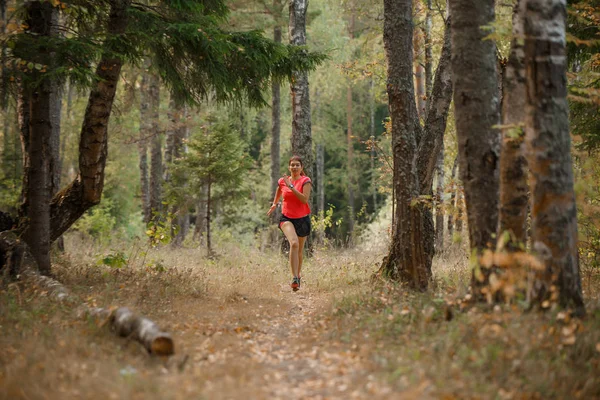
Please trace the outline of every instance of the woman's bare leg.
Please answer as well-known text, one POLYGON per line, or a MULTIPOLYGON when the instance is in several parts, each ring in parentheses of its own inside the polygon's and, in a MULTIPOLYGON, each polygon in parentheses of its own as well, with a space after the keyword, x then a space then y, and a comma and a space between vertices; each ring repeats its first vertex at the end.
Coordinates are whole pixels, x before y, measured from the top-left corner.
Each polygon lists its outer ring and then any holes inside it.
POLYGON ((281 229, 286 237, 290 245, 290 250, 289 259, 291 270, 293 277, 297 277, 299 272, 299 239, 297 235, 293 223, 286 221, 281 224, 281 229))
POLYGON ((301 274, 301 271, 303 259, 303 250, 307 237, 298 237, 299 244, 298 259, 298 278, 301 274))

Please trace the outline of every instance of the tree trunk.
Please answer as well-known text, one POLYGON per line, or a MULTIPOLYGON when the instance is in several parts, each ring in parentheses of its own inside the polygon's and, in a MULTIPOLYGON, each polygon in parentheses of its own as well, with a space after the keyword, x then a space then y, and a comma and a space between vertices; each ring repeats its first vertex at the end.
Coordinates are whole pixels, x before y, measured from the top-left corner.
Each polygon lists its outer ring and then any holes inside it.
MULTIPOLYGON (((8 70, 6 63, 7 47, 3 46, 1 50, 0 59, 1 82, 0 93, 0 107, 2 111, 3 127, 3 140, 2 167, 5 178, 10 176, 12 162, 9 150, 12 148, 11 144, 11 140, 8 93, 8 70)), ((7 17, 6 13, 7 9, 7 0, 0 0, 0 20, 2 36, 6 35, 7 29, 7 17)))
POLYGON ((29 155, 30 147, 30 100, 27 92, 21 81, 17 99, 17 107, 19 131, 20 136, 23 172, 21 194, 19 212, 19 224, 22 225, 29 212, 29 202, 27 199, 27 189, 29 186, 29 177, 31 165, 31 159, 29 155))
POLYGON ((392 279, 401 281, 413 288, 426 290, 431 273, 423 245, 423 223, 422 208, 411 203, 419 197, 419 184, 414 159, 417 149, 416 137, 419 126, 414 94, 413 69, 412 59, 413 55, 412 37, 413 33, 412 14, 412 0, 384 0, 384 42, 388 67, 388 77, 387 88, 392 126, 392 146, 394 167, 393 180, 396 202, 395 217, 396 221, 390 251, 383 261, 382 266, 383 273, 392 279))
POLYGON ((437 174, 437 185, 435 199, 436 203, 435 238, 436 236, 435 245, 436 252, 443 250, 444 242, 444 211, 443 204, 444 182, 444 152, 442 146, 442 152, 441 150, 438 157, 437 174))
MULTIPOLYGON (((54 121, 51 117, 53 84, 48 77, 37 71, 32 71, 32 81, 38 81, 33 88, 29 82, 23 82, 24 97, 28 98, 29 108, 28 152, 26 156, 29 160, 29 167, 27 171, 27 184, 24 188, 24 196, 23 201, 26 206, 27 225, 23 234, 24 240, 28 244, 42 274, 49 275, 51 271, 50 250, 50 201, 52 194, 53 175, 51 169, 52 149, 52 133, 57 128, 52 125, 54 121)), ((26 24, 31 34, 47 37, 51 35, 57 22, 57 10, 50 3, 34 1, 27 4, 27 17, 26 24)), ((48 64, 50 64, 50 54, 48 54, 48 64)))
POLYGON ((431 34, 432 26, 432 0, 426 0, 426 6, 427 8, 426 13, 424 30, 425 46, 425 82, 427 100, 428 102, 431 95, 433 80, 433 49, 432 32, 431 34))
MULTIPOLYGON (((354 195, 355 181, 353 153, 353 91, 352 87, 353 83, 349 77, 346 98, 346 110, 347 128, 346 132, 347 140, 347 165, 346 169, 348 176, 347 180, 348 200, 348 227, 347 244, 351 246, 353 241, 355 206, 355 199, 354 195)), ((354 1, 351 0, 349 5, 350 9, 350 19, 348 28, 350 41, 354 40, 355 18, 354 1)))
POLYGON ((149 133, 151 136, 151 141, 150 180, 150 185, 149 189, 150 195, 150 201, 151 219, 159 218, 163 211, 162 196, 163 167, 162 150, 162 134, 159 123, 160 91, 160 84, 158 76, 153 73, 148 75, 149 83, 149 116, 151 127, 149 133))
MULTIPOLYGON (((313 164, 312 145, 311 122, 311 113, 309 91, 308 72, 294 72, 292 75, 291 90, 292 100, 292 128, 291 145, 292 153, 301 157, 306 175, 310 177, 312 173, 313 164)), ((291 0, 289 7, 290 17, 289 28, 290 44, 298 46, 306 46, 306 17, 308 5, 308 0, 291 0)))
POLYGON ((421 188, 421 194, 431 194, 434 172, 438 163, 439 155, 443 147, 443 137, 446 129, 448 112, 452 99, 452 92, 453 88, 452 81, 451 57, 453 52, 451 41, 451 25, 450 18, 447 18, 444 37, 444 43, 435 75, 434 83, 428 106, 428 110, 422 137, 418 145, 417 155, 416 156, 419 180, 421 188))
MULTIPOLYGON (((428 110, 425 120, 425 125, 418 145, 416 157, 416 165, 420 188, 420 194, 429 196, 433 195, 433 179, 434 171, 443 148, 443 137, 446 129, 447 117, 452 97, 452 77, 450 65, 451 55, 450 26, 450 18, 447 18, 443 46, 430 98, 428 102, 428 110)), ((435 247, 435 229, 433 221, 433 214, 429 208, 424 207, 423 211, 424 221, 424 232, 423 243, 428 259, 428 269, 430 269, 435 247)))
POLYGON ((150 107, 149 78, 148 73, 143 73, 140 85, 140 129, 138 143, 139 164, 142 207, 144 223, 150 222, 151 218, 150 197, 148 163, 148 138, 150 137, 151 125, 150 113, 149 109, 150 107))
MULTIPOLYGON (((173 96, 170 100, 168 115, 169 123, 166 136, 165 157, 165 169, 164 178, 165 182, 170 182, 172 178, 171 170, 173 163, 182 157, 186 151, 185 141, 188 135, 187 118, 187 106, 183 105, 178 105, 175 101, 173 96)), ((177 247, 181 246, 189 228, 189 224, 188 201, 186 197, 171 205, 171 213, 174 217, 171 226, 172 246, 177 247)), ((182 180, 187 180, 187 177, 182 180)))
POLYGON ((449 236, 452 240, 454 229, 454 216, 457 212, 456 205, 456 197, 457 190, 456 179, 456 175, 458 163, 458 155, 454 161, 451 173, 451 180, 452 184, 451 189, 450 205, 451 205, 450 211, 448 214, 447 228, 448 230, 449 236))
POLYGON ((526 91, 523 39, 524 34, 523 19, 519 11, 522 0, 518 0, 514 8, 513 15, 513 38, 511 44, 511 50, 506 69, 503 91, 502 107, 503 111, 503 130, 502 149, 500 163, 500 195, 498 236, 501 237, 507 231, 510 235, 510 240, 505 248, 510 251, 524 248, 527 241, 527 216, 528 200, 527 163, 524 152, 524 133, 523 126, 525 121, 526 91))
MULTIPOLYGON (((55 195, 51 204, 51 242, 60 236, 87 210, 100 202, 104 181, 104 171, 107 155, 107 128, 123 60, 119 58, 113 58, 109 44, 97 66, 96 71, 97 81, 96 85, 91 91, 82 126, 79 150, 79 167, 80 173, 70 185, 55 195)), ((110 0, 111 9, 107 26, 107 34, 117 36, 125 33, 128 21, 126 10, 130 4, 131 0, 110 0)))
POLYGON ((353 114, 352 105, 352 88, 349 84, 347 88, 346 104, 347 128, 347 171, 348 177, 347 181, 348 197, 348 245, 353 244, 354 218, 355 209, 354 198, 354 174, 353 167, 354 163, 353 158, 353 136, 352 127, 353 121, 352 112, 353 114))
POLYGON ((207 253, 207 257, 211 258, 213 254, 212 250, 211 235, 210 227, 211 219, 211 183, 212 185, 210 174, 208 177, 208 181, 206 185, 207 189, 206 198, 206 237, 207 253))
POLYGON ((206 212, 207 204, 208 188, 206 184, 201 185, 201 191, 197 205, 195 225, 193 240, 203 240, 203 236, 206 232, 206 212))
MULTIPOLYGON (((319 214, 321 224, 323 224, 325 214, 324 177, 324 146, 321 144, 317 144, 316 149, 317 154, 316 155, 317 160, 316 164, 317 182, 317 207, 319 214)), ((324 231, 319 233, 317 240, 320 243, 322 243, 324 239, 324 231)))
POLYGON ((461 232, 462 234, 463 228, 463 217, 465 205, 464 202, 464 197, 463 193, 464 191, 464 187, 457 186, 456 191, 456 225, 455 223, 456 232, 461 232))
POLYGON ((370 150, 370 159, 371 181, 371 188, 373 203, 373 208, 374 212, 377 211, 377 192, 375 162, 376 155, 375 138, 375 103, 374 84, 374 80, 372 75, 369 80, 369 94, 370 116, 370 139, 371 143, 370 150))
POLYGON ((566 68, 567 68, 565 27, 566 23, 566 0, 526 0, 524 5, 525 29, 525 52, 527 109, 526 124, 526 139, 528 150, 528 162, 531 172, 532 210, 532 238, 534 250, 541 252, 546 262, 547 274, 536 299, 541 303, 558 295, 561 305, 575 308, 579 314, 585 313, 583 300, 578 260, 577 237, 577 211, 574 196, 568 113, 566 68), (559 293, 552 293, 557 286, 559 293))
MULTIPOLYGON (((452 23, 452 69, 458 73, 453 74, 455 113, 459 152, 460 174, 464 187, 469 231, 470 247, 478 252, 493 246, 498 221, 499 165, 500 138, 499 132, 496 127, 499 123, 499 98, 496 68, 496 50, 494 41, 482 39, 489 33, 481 28, 494 22, 494 0, 450 0, 452 23)), ((475 275, 472 283, 476 284, 475 275)))
MULTIPOLYGON (((187 152, 187 147, 186 142, 189 136, 188 113, 189 109, 185 104, 179 108, 179 114, 174 153, 176 159, 183 157, 187 152)), ((176 222, 179 228, 174 241, 176 246, 181 246, 189 230, 189 226, 190 224, 188 200, 187 200, 181 205, 177 211, 176 222)))
MULTIPOLYGON (((271 195, 270 199, 274 199, 275 194, 278 186, 278 181, 281 176, 280 166, 281 162, 280 151, 281 121, 281 111, 280 107, 281 97, 281 88, 278 82, 272 81, 272 118, 271 141, 271 195)), ((275 26, 273 32, 274 40, 277 44, 282 42, 282 31, 280 25, 275 26)), ((278 225, 281 214, 279 207, 272 213, 271 220, 272 224, 278 225)), ((278 4, 279 4, 278 0, 274 0, 274 8, 279 9, 278 4)))
MULTIPOLYGON (((418 114, 421 119, 424 120, 426 115, 426 74, 424 66, 424 62, 421 62, 424 55, 424 37, 422 29, 418 28, 413 30, 413 51, 414 55, 413 59, 416 90, 416 97, 418 114)), ((415 12, 416 18, 419 18, 422 13, 422 5, 420 0, 415 1, 415 12)))

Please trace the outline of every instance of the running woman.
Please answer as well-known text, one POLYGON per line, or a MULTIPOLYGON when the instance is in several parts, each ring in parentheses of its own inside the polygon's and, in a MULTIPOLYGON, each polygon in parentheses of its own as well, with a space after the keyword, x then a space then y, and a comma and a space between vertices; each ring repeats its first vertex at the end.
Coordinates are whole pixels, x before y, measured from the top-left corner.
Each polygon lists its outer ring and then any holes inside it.
POLYGON ((293 278, 291 285, 293 291, 299 290, 301 282, 301 272, 303 257, 303 250, 306 239, 311 232, 310 211, 308 203, 312 186, 311 179, 304 174, 302 160, 299 156, 292 156, 289 161, 288 168, 291 175, 280 178, 274 200, 267 214, 268 216, 275 210, 281 196, 283 197, 282 214, 279 225, 280 228, 286 237, 290 245, 289 261, 293 278))

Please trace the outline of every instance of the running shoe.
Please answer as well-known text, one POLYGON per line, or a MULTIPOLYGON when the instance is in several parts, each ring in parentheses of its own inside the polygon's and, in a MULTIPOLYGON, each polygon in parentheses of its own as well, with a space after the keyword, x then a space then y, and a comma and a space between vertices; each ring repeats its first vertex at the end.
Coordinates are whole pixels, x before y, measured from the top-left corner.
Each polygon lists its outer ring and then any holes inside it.
POLYGON ((299 290, 300 284, 300 282, 299 278, 295 277, 294 278, 291 284, 291 286, 292 290, 295 291, 299 290))

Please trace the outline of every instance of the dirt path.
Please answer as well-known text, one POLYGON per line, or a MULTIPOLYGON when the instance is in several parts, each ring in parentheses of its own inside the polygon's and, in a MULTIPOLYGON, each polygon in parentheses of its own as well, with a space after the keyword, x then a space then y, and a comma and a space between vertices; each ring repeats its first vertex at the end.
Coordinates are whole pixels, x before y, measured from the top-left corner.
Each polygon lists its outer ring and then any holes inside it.
POLYGON ((341 342, 330 335, 331 323, 325 311, 330 307, 331 295, 311 293, 310 287, 303 287, 301 291, 294 293, 286 286, 281 285, 280 290, 265 298, 255 298, 237 293, 222 301, 211 301, 199 311, 204 316, 194 323, 189 319, 187 331, 184 324, 180 338, 181 354, 178 363, 187 356, 184 367, 184 375, 202 377, 204 382, 189 391, 199 390, 208 399, 264 398, 273 399, 398 398, 398 393, 393 397, 391 388, 376 377, 373 363, 369 358, 369 352, 355 344, 341 342))

